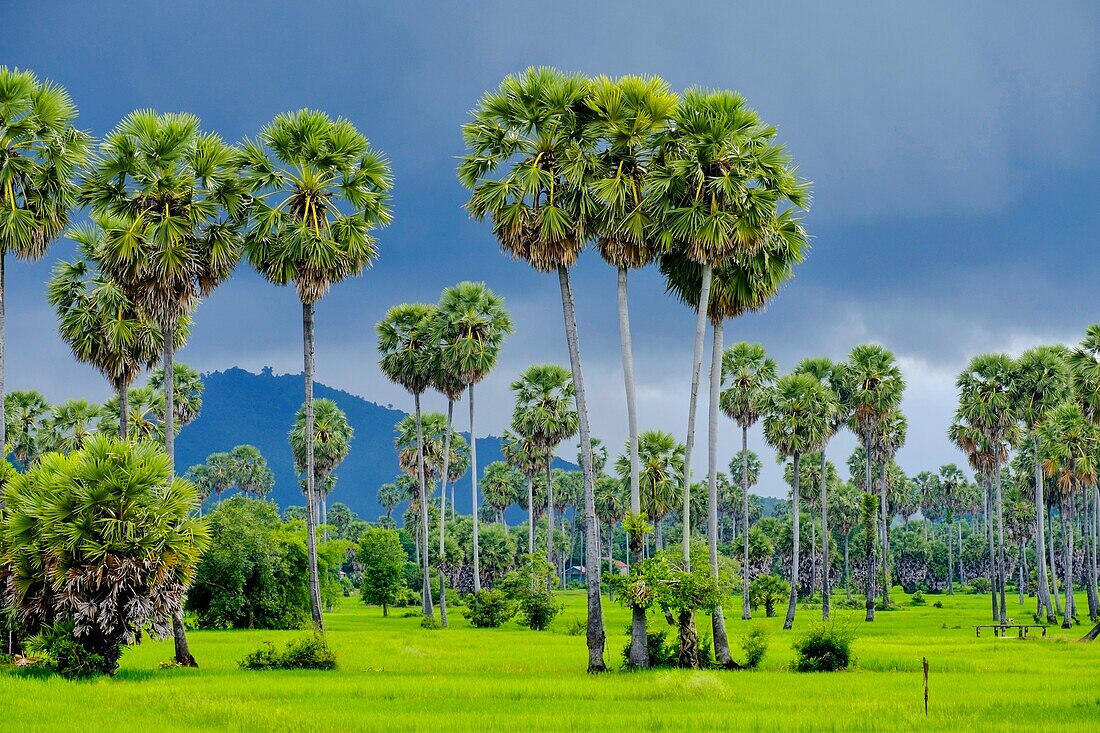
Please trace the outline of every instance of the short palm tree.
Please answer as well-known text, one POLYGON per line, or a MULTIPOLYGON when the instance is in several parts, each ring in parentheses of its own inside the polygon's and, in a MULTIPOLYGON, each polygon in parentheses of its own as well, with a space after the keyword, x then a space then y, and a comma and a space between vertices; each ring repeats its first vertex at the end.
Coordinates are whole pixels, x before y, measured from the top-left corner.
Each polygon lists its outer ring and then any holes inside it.
MULTIPOLYGON (((540 272, 557 272, 578 417, 585 490, 586 566, 595 567, 598 563, 594 490, 589 423, 570 270, 586 243, 593 237, 593 163, 597 138, 590 122, 592 115, 588 102, 592 85, 582 76, 544 67, 505 77, 498 89, 484 95, 462 129, 467 152, 459 164, 458 178, 472 193, 466 208, 476 220, 489 219, 503 249, 516 258, 523 259, 540 272)), ((588 615, 587 641, 590 673, 607 669, 603 657, 606 636, 598 577, 593 573, 586 578, 588 615)))
POLYGON ((417 477, 419 485, 420 535, 418 539, 423 576, 422 606, 425 617, 434 616, 430 585, 430 574, 428 544, 428 507, 426 489, 423 431, 421 409, 421 395, 430 386, 432 376, 437 368, 439 351, 431 333, 431 325, 436 313, 436 306, 424 304, 402 304, 391 308, 383 319, 376 326, 378 337, 378 350, 381 355, 380 368, 387 378, 403 387, 413 395, 417 433, 417 477))
MULTIPOLYGON (((502 450, 506 463, 527 479, 527 488, 526 507, 528 515, 528 554, 535 553, 535 520, 542 502, 536 501, 534 478, 544 473, 544 463, 541 451, 529 437, 521 435, 505 430, 502 436, 502 450)), ((545 491, 541 495, 545 498, 545 491)))
POLYGON ((278 115, 252 140, 245 141, 239 159, 243 180, 251 197, 244 246, 249 261, 260 274, 278 286, 294 283, 302 305, 306 426, 307 532, 310 552, 311 604, 314 627, 324 631, 317 566, 314 506, 313 436, 314 306, 334 284, 361 273, 378 256, 373 230, 388 223, 391 217, 388 193, 392 183, 389 165, 350 121, 313 110, 301 110, 278 115))
POLYGON ((393 517, 393 513, 398 506, 405 501, 407 497, 405 489, 396 482, 388 482, 381 485, 376 494, 376 501, 382 506, 385 511, 385 515, 381 523, 385 528, 393 528, 395 524, 393 517))
MULTIPOLYGON (((315 488, 324 486, 328 489, 315 492, 315 500, 318 504, 315 514, 321 524, 325 524, 327 509, 327 495, 331 488, 329 481, 334 471, 347 457, 354 437, 354 430, 349 423, 346 415, 332 399, 315 399, 313 412, 314 482, 315 488)), ((294 424, 288 436, 291 448, 295 458, 295 469, 300 474, 305 474, 307 467, 307 407, 304 403, 296 413, 294 424)))
POLYGON ((33 390, 26 391, 18 390, 5 394, 3 403, 4 413, 5 433, 8 437, 8 444, 4 446, 4 455, 11 454, 22 464, 24 471, 28 469, 31 461, 38 457, 39 449, 39 440, 43 421, 49 414, 50 406, 42 394, 33 390))
POLYGON ((258 499, 264 499, 274 487, 274 475, 266 459, 254 445, 243 444, 235 447, 230 452, 230 458, 233 464, 233 471, 235 482, 239 490, 258 499))
MULTIPOLYGON (((861 344, 851 350, 846 365, 848 387, 850 391, 846 406, 850 413, 849 426, 860 438, 866 459, 864 463, 864 491, 872 492, 873 446, 883 423, 893 411, 900 407, 905 384, 900 370, 892 353, 877 344, 861 344)), ((873 622, 875 613, 874 598, 874 572, 868 576, 868 595, 866 603, 866 619, 873 622)), ((881 520, 884 525, 886 510, 885 485, 880 496, 881 520)), ((880 538, 884 537, 884 527, 880 527, 877 533, 880 538)), ((886 548, 883 544, 881 551, 885 559, 886 548)), ((868 548, 869 554, 873 554, 873 548, 868 548)))
POLYGON ((68 453, 81 449, 88 438, 96 432, 94 424, 100 416, 102 407, 81 399, 76 399, 54 406, 42 426, 42 437, 39 442, 44 451, 68 453))
MULTIPOLYGON (((1012 401, 1016 405, 1019 416, 1031 440, 1034 477, 1035 532, 1038 614, 1045 615, 1052 623, 1056 618, 1050 591, 1045 559, 1047 555, 1045 529, 1044 485, 1041 456, 1042 449, 1038 429, 1049 411, 1068 397, 1073 383, 1072 374, 1062 349, 1052 347, 1040 346, 1026 351, 1016 360, 1012 381, 1012 401)), ((1100 328, 1096 334, 1100 344, 1100 328)))
POLYGON ((486 466, 484 475, 483 488, 486 504, 497 514, 499 523, 505 525, 505 510, 510 506, 520 502, 524 481, 524 475, 504 461, 496 461, 486 466))
POLYGON ((792 373, 778 379, 772 391, 764 421, 764 434, 767 441, 781 456, 792 460, 791 485, 791 514, 793 542, 791 571, 789 580, 791 589, 784 629, 790 629, 794 621, 798 590, 799 564, 799 502, 800 490, 799 481, 802 455, 820 450, 828 438, 831 420, 836 408, 836 397, 818 380, 808 374, 792 373))
MULTIPOLYGON (((0 65, 0 165, 0 404, 4 397, 4 278, 6 258, 10 252, 19 260, 36 261, 43 257, 49 245, 66 227, 76 198, 77 188, 73 180, 74 174, 86 161, 90 138, 74 126, 77 110, 67 92, 52 82, 40 80, 30 71, 0 65)), ((0 446, 6 445, 5 427, 0 424, 0 446)))
POLYGON ((832 525, 844 540, 843 557, 843 570, 846 598, 851 601, 849 546, 851 533, 859 521, 860 498, 862 494, 856 485, 851 482, 841 482, 832 493, 829 509, 832 525))
MULTIPOLYGON (((743 567, 748 568, 749 559, 748 512, 748 490, 752 483, 749 479, 758 475, 759 469, 751 474, 749 463, 751 454, 747 445, 748 430, 760 419, 767 405, 771 387, 776 379, 777 369, 775 362, 767 356, 763 345, 744 342, 740 342, 727 348, 722 357, 722 383, 724 387, 720 395, 720 406, 724 413, 738 424, 742 431, 741 464, 736 471, 730 466, 731 476, 738 476, 742 487, 742 523, 745 530, 743 537, 742 557, 743 567)), ((744 572, 742 594, 743 598, 742 617, 745 621, 751 618, 751 609, 748 574, 744 572)))
POLYGON ((510 385, 516 400, 511 427, 515 432, 528 438, 542 453, 548 490, 547 499, 548 530, 547 537, 547 561, 554 565, 552 530, 554 526, 552 479, 552 459, 558 444, 576 435, 579 419, 575 408, 573 383, 569 371, 557 364, 531 365, 510 385))
MULTIPOLYGON (((196 370, 186 364, 173 363, 173 378, 172 382, 174 391, 172 424, 177 434, 186 426, 196 420, 201 411, 204 386, 201 376, 196 370)), ((164 377, 165 371, 158 367, 150 373, 148 385, 165 396, 165 403, 167 403, 167 382, 164 377)), ((163 414, 159 416, 166 425, 168 422, 163 414)))
POLYGON ((442 292, 433 325, 433 333, 438 340, 440 369, 456 378, 458 383, 466 386, 470 412, 469 434, 470 438, 472 518, 473 523, 472 546, 474 593, 481 589, 478 537, 478 476, 476 447, 474 385, 486 377, 495 365, 504 339, 513 329, 511 319, 504 307, 503 298, 496 295, 483 284, 467 281, 446 289, 442 292))
MULTIPOLYGON (((642 513, 648 523, 654 527, 659 540, 661 539, 661 523, 675 506, 678 493, 678 482, 683 470, 684 446, 676 441, 671 434, 660 431, 644 431, 639 434, 639 472, 642 513)), ((617 475, 624 480, 629 477, 629 459, 621 455, 615 465, 617 475)))

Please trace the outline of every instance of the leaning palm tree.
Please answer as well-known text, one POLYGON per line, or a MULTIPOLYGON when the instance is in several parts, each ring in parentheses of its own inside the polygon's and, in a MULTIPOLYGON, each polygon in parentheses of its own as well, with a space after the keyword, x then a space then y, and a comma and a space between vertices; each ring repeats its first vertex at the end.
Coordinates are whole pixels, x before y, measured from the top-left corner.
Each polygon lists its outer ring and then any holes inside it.
MULTIPOLYGON (((89 137, 74 127, 77 110, 67 92, 61 87, 49 81, 41 81, 30 71, 0 65, 0 164, 0 404, 4 397, 4 318, 6 257, 10 253, 20 260, 37 261, 43 257, 49 245, 66 227, 76 198, 77 188, 73 180, 74 173, 85 163, 89 146, 89 137)), ((5 427, 0 423, 0 446, 6 445, 5 427)))
MULTIPOLYGON (((234 150, 215 134, 201 132, 198 118, 186 113, 160 115, 146 109, 129 114, 103 139, 94 165, 85 174, 79 198, 92 209, 92 220, 104 231, 94 255, 103 273, 121 286, 142 317, 155 324, 162 334, 175 334, 181 320, 194 310, 199 300, 227 278, 240 257, 239 229, 246 201, 238 176, 234 150)), ((163 338, 162 367, 166 373, 164 445, 170 461, 174 461, 174 369, 175 339, 163 338)), ((175 623, 176 661, 184 665, 195 665, 185 638, 181 610, 175 623)))
POLYGON ((791 482, 792 560, 790 578, 790 597, 783 629, 790 629, 794 621, 798 593, 799 561, 799 502, 800 490, 799 481, 802 455, 820 450, 828 438, 831 420, 836 408, 836 397, 820 381, 806 374, 794 373, 779 378, 772 391, 763 424, 765 439, 783 457, 792 460, 791 482))
POLYGON ((423 576, 422 589, 422 606, 425 617, 434 617, 430 585, 430 573, 428 543, 428 507, 426 491, 424 443, 421 408, 421 395, 430 386, 432 375, 436 371, 439 353, 431 334, 431 324, 436 312, 436 306, 424 304, 402 304, 391 308, 376 326, 378 338, 378 350, 381 355, 380 368, 388 379, 400 385, 414 396, 417 459, 415 464, 419 486, 418 500, 420 515, 418 543, 423 576))
MULTIPOLYGON (((527 488, 526 507, 528 515, 528 554, 535 553, 535 522, 539 509, 543 502, 537 500, 534 478, 545 472, 540 450, 530 438, 505 430, 501 439, 503 455, 507 464, 527 479, 527 488)), ((544 492, 542 498, 546 497, 544 492)))
POLYGON ((467 281, 446 289, 442 293, 433 323, 433 333, 439 344, 439 361, 441 370, 455 378, 458 384, 465 385, 468 397, 470 416, 469 431, 470 439, 472 519, 473 523, 472 546, 474 593, 481 589, 478 537, 478 476, 476 447, 474 385, 486 377, 496 364, 503 341, 513 329, 511 319, 504 307, 503 298, 496 295, 483 284, 467 281))
MULTIPOLYGON (((748 430, 759 420, 767 404, 770 389, 776 378, 777 367, 774 361, 768 357, 762 345, 740 342, 729 347, 724 353, 722 359, 722 381, 725 387, 720 396, 720 404, 724 413, 738 424, 742 432, 741 464, 736 472, 731 464, 731 476, 739 475, 742 489, 742 523, 745 530, 743 537, 743 567, 747 568, 749 563, 748 504, 750 470, 750 453, 747 443, 748 430)), ((748 573, 743 574, 743 589, 742 617, 745 621, 751 618, 751 610, 748 573)))
POLYGON ((554 566, 553 548, 554 502, 552 487, 552 459, 558 444, 576 435, 579 419, 574 404, 574 392, 572 379, 568 370, 556 364, 531 365, 510 385, 516 400, 511 427, 515 432, 528 438, 543 453, 547 490, 547 561, 554 566))
POLYGON ((1052 409, 1039 429, 1043 447, 1043 469, 1046 475, 1055 479, 1062 498, 1060 511, 1063 541, 1063 566, 1065 574, 1064 590, 1065 594, 1063 628, 1072 628, 1074 607, 1073 594, 1074 589, 1073 574, 1074 538, 1073 519, 1075 496, 1097 481, 1097 450, 1100 445, 1100 430, 1086 416, 1080 405, 1068 400, 1052 409))
POLYGON ((995 584, 999 599, 998 619, 1003 625, 1007 619, 1006 596, 1006 562, 1005 558, 1002 483, 1001 479, 1002 451, 1015 444, 1018 437, 1018 407, 1013 398, 1014 362, 1006 354, 986 354, 974 357, 955 382, 959 392, 958 418, 980 432, 986 444, 993 448, 991 472, 993 492, 992 501, 995 516, 990 518, 996 522, 996 541, 995 554, 991 559, 995 568, 995 584))
MULTIPOLYGON (((602 76, 592 81, 592 92, 588 103, 593 113, 592 125, 605 144, 598 154, 593 183, 596 205, 595 224, 597 249, 604 261, 617 269, 617 289, 620 344, 624 378, 631 467, 629 480, 630 498, 629 512, 638 518, 641 512, 639 480, 638 433, 633 353, 628 304, 628 271, 649 265, 655 254, 649 208, 645 206, 644 193, 655 134, 664 130, 676 106, 677 98, 664 80, 654 77, 628 76, 613 80, 602 76)), ((632 612, 639 617, 632 625, 629 663, 635 667, 649 667, 645 636, 645 609, 635 608, 632 612)), ((639 563, 642 556, 641 537, 636 534, 629 538, 632 563, 639 563)))
MULTIPOLYGON (((860 437, 864 453, 864 492, 872 492, 873 447, 883 423, 893 411, 900 407, 905 384, 893 354, 877 344, 862 344, 852 349, 847 360, 847 385, 850 391, 846 406, 850 411, 849 428, 860 437)), ((866 620, 873 621, 875 614, 874 589, 874 572, 868 576, 868 592, 866 602, 866 620)), ((881 521, 885 523, 886 505, 885 486, 881 498, 881 521)), ((883 545, 880 550, 885 558, 886 549, 883 545)), ((884 532, 880 527, 877 533, 882 538, 884 532)), ((868 548, 868 555, 873 554, 874 548, 868 548)))
POLYGON ((239 159, 243 179, 252 198, 244 244, 249 261, 260 274, 278 286, 294 282, 303 310, 303 347, 306 414, 306 451, 307 535, 310 557, 311 605, 314 627, 323 630, 316 550, 316 517, 312 514, 315 498, 313 445, 314 306, 334 284, 361 273, 378 256, 373 230, 391 221, 388 192, 392 184, 389 165, 349 121, 311 109, 280 114, 261 130, 257 139, 245 141, 239 159))

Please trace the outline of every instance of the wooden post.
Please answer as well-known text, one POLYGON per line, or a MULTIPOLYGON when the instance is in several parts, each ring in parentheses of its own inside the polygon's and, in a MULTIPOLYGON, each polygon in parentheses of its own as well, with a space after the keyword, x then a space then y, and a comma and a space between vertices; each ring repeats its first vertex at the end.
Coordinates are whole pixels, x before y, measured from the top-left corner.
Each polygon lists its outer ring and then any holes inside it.
POLYGON ((929 690, 928 684, 929 666, 927 658, 923 656, 922 660, 923 668, 924 696, 924 710, 927 718, 928 712, 929 690))

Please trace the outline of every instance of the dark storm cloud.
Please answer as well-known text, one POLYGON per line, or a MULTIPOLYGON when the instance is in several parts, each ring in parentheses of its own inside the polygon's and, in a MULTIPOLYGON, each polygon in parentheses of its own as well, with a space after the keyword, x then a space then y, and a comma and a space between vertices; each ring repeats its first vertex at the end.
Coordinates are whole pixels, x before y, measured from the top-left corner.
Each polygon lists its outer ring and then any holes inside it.
MULTIPOLYGON (((487 228, 467 219, 453 171, 466 111, 506 73, 541 63, 592 73, 655 73, 679 87, 696 84, 737 88, 774 125, 814 187, 815 205, 807 219, 815 251, 770 309, 729 325, 726 338, 761 340, 787 369, 804 355, 823 353, 838 358, 863 339, 883 342, 902 357, 909 380, 910 441, 900 458, 909 470, 957 459, 943 435, 953 399, 953 375, 976 350, 1018 350, 1033 342, 1075 338, 1095 316, 1095 233, 1099 228, 1098 12, 1092 3, 590 3, 341 3, 197 2, 174 4, 12 2, 7 4, 0 63, 28 67, 67 86, 81 107, 81 124, 100 135, 132 108, 189 109, 231 141, 251 134, 279 111, 311 105, 351 118, 391 159, 396 176, 395 223, 381 234, 382 257, 371 272, 332 291, 318 312, 319 379, 383 402, 404 403, 404 396, 382 379, 375 365, 373 324, 394 301, 435 299, 441 287, 461 278, 483 279, 506 297, 519 325, 485 391, 488 429, 500 430, 509 414, 508 380, 531 361, 565 359, 556 283, 500 256, 487 228)), ((300 370, 298 309, 293 291, 274 289, 244 269, 200 308, 192 341, 180 357, 203 369, 273 366, 280 371, 300 370)), ((684 431, 691 316, 665 295, 657 273, 641 273, 632 280, 642 426, 684 431)), ((44 389, 53 399, 107 391, 93 372, 72 363, 57 337, 41 288, 52 262, 72 251, 61 243, 44 264, 8 268, 8 384, 44 389)), ((589 254, 576 272, 583 348, 593 393, 595 430, 617 446, 623 436, 613 274, 589 254)), ((778 474, 766 460, 765 491, 779 493, 778 474)))

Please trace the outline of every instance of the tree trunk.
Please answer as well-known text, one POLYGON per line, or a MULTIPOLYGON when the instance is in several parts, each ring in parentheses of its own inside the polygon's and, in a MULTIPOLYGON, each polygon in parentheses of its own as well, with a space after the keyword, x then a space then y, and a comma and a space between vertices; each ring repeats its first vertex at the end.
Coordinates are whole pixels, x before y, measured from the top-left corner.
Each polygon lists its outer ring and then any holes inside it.
POLYGON ((474 384, 468 386, 467 396, 468 395, 470 419, 470 464, 471 486, 472 520, 472 551, 473 573, 473 587, 475 593, 481 590, 479 540, 478 493, 478 475, 476 446, 474 384))
MULTIPOLYGON (((718 508, 717 485, 718 463, 718 423, 724 328, 724 323, 720 320, 712 324, 712 353, 710 371, 708 422, 708 547, 712 572, 715 578, 719 576, 718 547, 718 508)), ((720 603, 712 610, 712 628, 715 660, 726 668, 731 665, 732 661, 724 620, 723 608, 720 603)))
POLYGON ((998 590, 1000 609, 1000 622, 1003 626, 1007 621, 1006 587, 1006 567, 1004 543, 1003 500, 1002 495, 999 458, 994 456, 994 487, 997 528, 997 568, 998 590))
MULTIPOLYGON (((867 576, 865 586, 865 621, 872 622, 875 618, 875 575, 877 571, 875 556, 874 539, 865 550, 867 576)), ((873 471, 871 445, 871 437, 869 433, 864 438, 865 460, 865 492, 873 494, 872 475, 873 471)))
POLYGON ((698 637, 695 624, 695 616, 693 611, 689 609, 680 611, 678 615, 678 623, 680 646, 678 665, 683 668, 695 669, 699 667, 699 652, 698 637))
POLYGON ((448 624, 446 605, 446 583, 443 567, 445 555, 445 525, 447 501, 447 489, 449 474, 450 455, 454 400, 448 399, 446 432, 444 442, 444 452, 441 476, 440 515, 439 520, 439 557, 440 613, 441 625, 446 628, 448 624))
POLYGON ((790 581, 790 593, 786 617, 783 626, 785 630, 791 629, 794 621, 798 595, 799 573, 799 534, 800 514, 799 487, 800 455, 796 453, 792 456, 793 466, 791 488, 792 553, 790 581))
POLYGON ((828 516, 828 504, 826 470, 827 466, 824 446, 821 451, 820 480, 822 527, 822 616, 823 620, 829 620, 831 608, 830 566, 828 516))
POLYGON ((584 501, 587 604, 588 616, 587 624, 588 672, 595 673, 607 671, 603 657, 606 635, 603 622, 602 601, 597 573, 592 571, 599 565, 599 551, 594 539, 596 521, 592 448, 573 296, 568 270, 564 265, 558 265, 558 271, 567 343, 575 392, 580 437, 582 470, 584 475, 584 501))
POLYGON ((1018 544, 1019 555, 1018 570, 1018 603, 1022 606, 1025 602, 1025 577, 1026 579, 1025 569, 1026 549, 1024 541, 1021 539, 1018 544))
POLYGON ((1068 629, 1072 627, 1074 612, 1074 604, 1073 561, 1074 543, 1072 523, 1073 509, 1072 496, 1070 500, 1061 502, 1060 520, 1063 538, 1064 558, 1064 616, 1062 628, 1068 629))
POLYGON ((529 537, 528 550, 528 554, 534 554, 535 550, 535 536, 534 519, 535 511, 533 501, 533 477, 528 476, 528 530, 529 537))
POLYGON ((314 414, 313 380, 314 376, 314 308, 312 302, 303 302, 304 370, 306 421, 306 465, 307 545, 312 623, 316 632, 324 634, 324 627, 320 589, 317 549, 315 505, 315 497, 314 414))
MULTIPOLYGON (((0 412, 4 406, 6 399, 4 372, 5 366, 5 354, 4 350, 5 340, 6 312, 5 297, 6 275, 6 247, 0 245, 0 412)), ((7 459, 6 442, 6 421, 3 414, 0 414, 0 444, 5 450, 4 458, 7 459)))
MULTIPOLYGON (((546 549, 546 559, 551 568, 555 567, 555 559, 553 555, 553 544, 554 516, 552 474, 552 453, 548 450, 546 455, 545 470, 545 476, 547 488, 547 526, 546 549)), ((549 588, 549 576, 547 582, 549 588)))
POLYGON ((113 385, 116 393, 119 399, 119 436, 121 441, 127 442, 129 435, 129 417, 128 413, 129 405, 129 385, 120 380, 116 380, 113 385))
POLYGON ((748 464, 747 433, 748 426, 742 426, 742 476, 741 480, 742 498, 743 550, 742 616, 743 620, 751 620, 750 585, 749 573, 750 553, 750 535, 748 464))
POLYGON ((1051 597, 1053 602, 1056 616, 1060 616, 1062 612, 1061 602, 1058 584, 1058 575, 1056 567, 1055 542, 1055 538, 1053 518, 1053 505, 1047 505, 1046 510, 1046 519, 1050 536, 1050 541, 1048 542, 1049 554, 1049 573, 1052 589, 1051 597))
POLYGON ((997 594, 998 590, 996 566, 996 557, 995 538, 993 528, 993 521, 994 513, 992 488, 988 477, 982 477, 985 502, 985 526, 988 549, 988 573, 991 589, 992 620, 996 622, 1000 619, 998 599, 997 594))
POLYGON ((1048 584, 1046 568, 1046 542, 1044 522, 1044 478, 1041 459, 1041 439, 1037 431, 1032 430, 1032 435, 1034 448, 1035 488, 1034 499, 1035 507, 1036 527, 1035 538, 1037 562, 1036 567, 1037 573, 1038 615, 1041 619, 1044 615, 1050 623, 1055 621, 1048 584))
POLYGON ((1100 530, 1100 486, 1094 485, 1092 489, 1092 549, 1090 575, 1091 589, 1095 610, 1091 621, 1096 622, 1100 613, 1100 597, 1098 597, 1098 570, 1100 570, 1100 530))
POLYGON ((690 569, 690 547, 691 525, 690 509, 691 471, 691 459, 695 436, 695 422, 698 399, 698 393, 709 303, 709 295, 712 277, 712 266, 704 263, 696 324, 692 368, 687 431, 685 443, 682 494, 683 505, 682 512, 682 550, 685 569, 690 569))
POLYGON ((889 521, 887 505, 888 482, 887 467, 887 456, 883 455, 880 470, 881 474, 880 489, 881 531, 881 569, 882 575, 881 600, 884 608, 888 608, 890 604, 890 599, 889 595, 891 582, 889 570, 889 521))
POLYGON ((844 574, 846 599, 851 602, 850 574, 849 555, 849 547, 850 531, 844 534, 844 574))
POLYGON ((431 590, 429 549, 428 544, 429 526, 423 445, 423 432, 420 393, 414 393, 415 416, 417 431, 417 467, 419 487, 419 504, 420 520, 418 544, 420 545, 420 558, 422 578, 422 610, 425 618, 434 618, 434 611, 431 590))
MULTIPOLYGON (((630 512, 636 519, 641 517, 637 415, 635 381, 628 299, 628 269, 619 267, 617 281, 618 312, 627 415, 630 470, 630 512)), ((630 666, 642 668, 649 666, 650 662, 646 645, 647 623, 645 608, 632 607, 631 637, 628 661, 630 666)), ((642 548, 641 537, 628 537, 629 553, 628 561, 631 566, 640 565, 642 558, 642 548)))
POLYGON ((953 533, 952 528, 949 523, 947 530, 946 537, 947 560, 948 580, 948 591, 949 595, 953 595, 953 557, 952 553, 953 537, 953 533))

